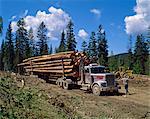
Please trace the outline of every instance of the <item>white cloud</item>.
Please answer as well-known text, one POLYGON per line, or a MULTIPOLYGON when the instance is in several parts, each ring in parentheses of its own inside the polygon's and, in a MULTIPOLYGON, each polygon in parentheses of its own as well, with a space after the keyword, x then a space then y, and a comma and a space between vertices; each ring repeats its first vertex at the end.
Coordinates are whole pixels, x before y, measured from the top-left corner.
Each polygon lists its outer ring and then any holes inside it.
POLYGON ((126 29, 126 33, 129 34, 133 34, 144 33, 147 29, 149 25, 150 27, 150 0, 136 0, 137 5, 134 8, 134 10, 136 14, 132 16, 129 16, 125 17, 126 29))
MULTIPOLYGON (((58 39, 56 38, 60 37, 61 32, 65 29, 70 19, 71 19, 67 13, 61 9, 53 8, 55 7, 51 7, 47 10, 49 10, 49 13, 44 12, 46 11, 41 11, 39 10, 36 14, 35 16, 27 16, 24 18, 26 25, 27 26, 25 26, 28 31, 32 26, 34 34, 36 34, 37 30, 37 29, 42 21, 44 22, 48 30, 47 36, 53 39, 58 39)), ((13 31, 16 31, 17 30, 16 21, 13 21, 12 23, 12 27, 13 31)))
POLYGON ((86 39, 88 37, 88 33, 83 29, 80 29, 78 33, 78 36, 83 39, 86 39))
POLYGON ((12 32, 14 32, 18 29, 17 24, 17 22, 13 22, 15 21, 11 22, 12 32))
POLYGON ((98 17, 102 16, 101 15, 101 11, 98 9, 94 9, 96 8, 90 10, 90 12, 94 14, 98 17))

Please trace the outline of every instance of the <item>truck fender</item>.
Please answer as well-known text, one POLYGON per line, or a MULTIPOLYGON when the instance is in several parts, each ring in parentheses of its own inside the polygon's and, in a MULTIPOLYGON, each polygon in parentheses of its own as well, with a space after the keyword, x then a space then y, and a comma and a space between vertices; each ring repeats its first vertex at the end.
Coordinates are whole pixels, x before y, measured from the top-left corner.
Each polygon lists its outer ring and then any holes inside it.
POLYGON ((96 84, 100 86, 98 87, 101 87, 101 83, 105 82, 107 81, 98 81, 94 82, 91 86, 91 88, 96 84))
POLYGON ((100 84, 96 82, 94 82, 91 86, 91 90, 93 86, 96 85, 96 84, 100 86, 100 84))

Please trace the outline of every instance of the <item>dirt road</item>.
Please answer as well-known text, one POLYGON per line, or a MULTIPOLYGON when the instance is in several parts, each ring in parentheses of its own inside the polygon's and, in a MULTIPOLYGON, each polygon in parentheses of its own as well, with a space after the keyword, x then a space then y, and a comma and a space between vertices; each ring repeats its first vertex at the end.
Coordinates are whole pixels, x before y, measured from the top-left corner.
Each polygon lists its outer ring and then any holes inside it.
MULTIPOLYGON (((149 85, 150 81, 134 80, 130 81, 129 84, 129 89, 130 95, 127 95, 127 97, 123 96, 125 95, 113 96, 95 96, 91 93, 79 90, 80 89, 68 90, 64 90, 53 84, 51 84, 35 79, 37 78, 31 78, 33 79, 26 78, 28 79, 24 81, 27 86, 37 86, 48 95, 49 99, 48 99, 50 103, 60 108, 71 117, 77 115, 80 117, 87 119, 91 119, 91 118, 95 119, 102 118, 113 118, 124 119, 129 118, 133 119, 150 118, 150 100, 149 102, 150 96, 150 90, 149 85)), ((125 93, 123 85, 121 85, 122 89, 120 91, 123 95, 124 91, 125 93)))

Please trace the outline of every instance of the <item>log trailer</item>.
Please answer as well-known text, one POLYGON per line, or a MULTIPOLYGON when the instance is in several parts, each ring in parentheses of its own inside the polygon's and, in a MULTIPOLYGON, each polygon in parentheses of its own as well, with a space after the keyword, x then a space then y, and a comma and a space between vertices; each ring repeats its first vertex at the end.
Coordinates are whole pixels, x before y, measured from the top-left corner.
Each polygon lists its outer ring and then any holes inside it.
POLYGON ((94 95, 99 95, 103 92, 115 92, 117 93, 119 88, 115 80, 115 76, 113 73, 109 73, 105 72, 105 67, 99 65, 95 63, 91 63, 91 61, 86 57, 85 53, 79 52, 69 51, 71 52, 66 52, 58 53, 50 55, 45 55, 41 56, 33 57, 23 60, 23 62, 17 65, 19 69, 24 69, 24 72, 31 75, 38 75, 39 78, 42 78, 46 80, 55 81, 57 85, 65 89, 70 89, 71 87, 78 86, 82 89, 86 90, 90 90, 92 91, 94 95))

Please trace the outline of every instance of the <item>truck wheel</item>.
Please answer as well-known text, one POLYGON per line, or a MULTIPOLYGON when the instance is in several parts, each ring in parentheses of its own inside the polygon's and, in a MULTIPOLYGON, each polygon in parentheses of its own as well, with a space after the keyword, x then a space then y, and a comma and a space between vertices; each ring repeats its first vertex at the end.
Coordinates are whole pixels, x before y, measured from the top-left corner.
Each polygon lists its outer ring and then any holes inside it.
POLYGON ((93 94, 99 96, 101 93, 100 88, 98 84, 95 84, 92 88, 92 90, 93 94))
POLYGON ((69 88, 69 84, 67 82, 63 82, 63 88, 66 90, 70 89, 69 88))

